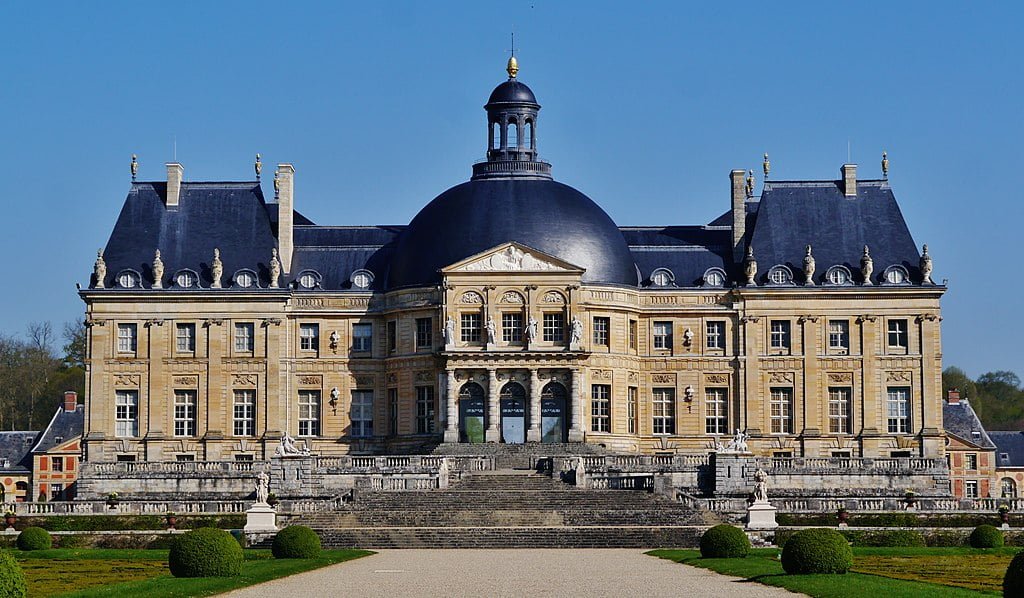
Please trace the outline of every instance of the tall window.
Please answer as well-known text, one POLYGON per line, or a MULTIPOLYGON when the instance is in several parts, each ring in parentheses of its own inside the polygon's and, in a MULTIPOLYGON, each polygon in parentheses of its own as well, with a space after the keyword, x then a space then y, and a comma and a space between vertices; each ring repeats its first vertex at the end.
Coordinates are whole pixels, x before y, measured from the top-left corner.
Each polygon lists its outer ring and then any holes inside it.
POLYGON ((772 388, 770 399, 771 434, 791 434, 793 429, 792 414, 792 406, 793 392, 791 388, 772 388))
POLYGON ((462 313, 460 318, 461 324, 460 329, 461 341, 465 343, 476 343, 481 341, 481 317, 480 313, 462 313))
POLYGON ((255 435, 256 422, 256 394, 254 389, 234 390, 233 419, 233 432, 235 436, 251 436, 255 435))
POLYGON ((353 325, 353 352, 372 352, 372 324, 368 323, 358 323, 353 325))
POLYGON ((791 345, 791 323, 787 320, 774 320, 770 322, 770 347, 773 349, 789 349, 791 345))
POLYGON ((352 401, 350 414, 351 426, 351 436, 356 437, 369 437, 373 435, 373 391, 369 390, 354 390, 352 393, 352 401))
POLYGON ((398 392, 397 388, 388 388, 388 428, 390 436, 396 436, 398 433, 398 392))
POLYGON ((431 349, 433 346, 433 318, 418 318, 416 321, 416 349, 431 349))
POLYGON ((708 349, 725 350, 725 340, 724 333, 725 323, 721 321, 709 321, 706 325, 706 345, 708 349))
POLYGON ((638 346, 638 320, 629 320, 629 349, 636 350, 638 346))
POLYGON ((906 434, 909 430, 909 405, 910 389, 906 387, 889 387, 887 393, 887 425, 888 433, 893 434, 906 434))
POLYGON ((236 323, 234 329, 234 344, 236 352, 251 353, 254 349, 254 323, 236 323))
POLYGON ((628 387, 627 392, 627 432, 631 434, 637 434, 638 405, 638 387, 628 387))
POLYGON ((832 320, 828 322, 829 332, 829 348, 835 350, 849 350, 849 322, 846 320, 832 320))
POLYGON ((308 323, 306 324, 300 324, 300 350, 307 351, 317 351, 319 346, 319 325, 308 323))
POLYGON ((848 434, 850 431, 850 404, 852 392, 849 387, 829 387, 829 432, 833 434, 848 434))
POLYGON ((675 392, 675 388, 652 388, 653 406, 653 433, 665 435, 675 434, 675 401, 674 403, 675 392))
POLYGON ((137 324, 118 324, 118 353, 135 353, 137 349, 137 324))
POLYGON ((195 336, 196 329, 195 324, 187 323, 180 323, 175 325, 176 347, 176 352, 181 353, 194 353, 195 349, 195 336))
POLYGON ((386 336, 387 350, 390 354, 396 352, 397 348, 397 321, 392 320, 386 323, 386 336))
POLYGON ((434 387, 430 386, 416 386, 417 398, 416 404, 417 410, 417 434, 430 434, 435 432, 435 400, 434 387))
POLYGON ((299 419, 298 436, 320 436, 320 405, 321 393, 317 390, 304 390, 299 392, 298 402, 299 410, 299 419))
POLYGON ((138 392, 133 390, 118 390, 115 396, 115 435, 118 437, 134 437, 138 436, 138 392))
POLYGON ((604 384, 593 384, 592 389, 591 406, 592 410, 591 415, 591 428, 593 432, 610 432, 611 428, 610 423, 610 418, 611 386, 604 384))
POLYGON ((609 317, 595 317, 593 320, 593 344, 601 346, 608 346, 610 341, 609 335, 610 321, 609 317))
POLYGON ((653 327, 653 344, 655 349, 672 349, 672 322, 654 322, 653 327))
POLYGON ((895 348, 907 349, 908 345, 908 322, 904 319, 890 319, 888 322, 888 347, 895 348))
POLYGON ((546 342, 552 342, 559 343, 564 341, 565 318, 562 312, 543 313, 543 340, 546 342))
POLYGON ((174 396, 174 436, 196 436, 196 391, 192 390, 176 390, 174 396))
POLYGON ((50 470, 54 472, 63 472, 64 468, 64 457, 56 456, 51 458, 51 465, 50 470))
POLYGON ((974 480, 965 481, 965 497, 974 499, 979 497, 978 481, 974 480))
POLYGON ((728 434, 727 408, 727 389, 723 388, 708 388, 706 391, 706 409, 705 430, 707 434, 728 434))
POLYGON ((969 453, 965 455, 965 469, 975 471, 978 469, 978 459, 977 454, 969 453))
POLYGON ((517 312, 506 312, 501 314, 502 326, 502 341, 508 343, 518 343, 523 341, 523 317, 521 313, 517 312))
POLYGON ((1017 498, 1017 486, 1015 480, 1011 478, 1002 478, 1000 486, 1001 492, 1001 498, 1017 498))

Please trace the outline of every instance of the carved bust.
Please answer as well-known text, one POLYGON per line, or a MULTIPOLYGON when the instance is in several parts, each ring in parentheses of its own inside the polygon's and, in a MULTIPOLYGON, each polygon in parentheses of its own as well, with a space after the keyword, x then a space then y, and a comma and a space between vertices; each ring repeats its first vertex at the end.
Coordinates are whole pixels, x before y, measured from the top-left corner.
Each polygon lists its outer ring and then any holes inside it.
POLYGON ((281 271, 281 266, 276 248, 272 248, 272 255, 269 266, 270 276, 270 288, 279 288, 279 279, 281 271))
POLYGON ((758 269, 756 260, 754 257, 752 247, 748 247, 744 263, 744 271, 747 279, 746 284, 748 286, 756 286, 755 279, 754 281, 758 269))
POLYGON ((813 277, 816 267, 816 263, 812 253, 812 249, 811 245, 807 245, 805 249, 805 256, 803 260, 803 268, 805 280, 805 285, 814 286, 813 277))
POLYGON ((925 243, 923 247, 923 252, 919 264, 922 276, 922 284, 929 285, 934 283, 931 277, 933 269, 933 264, 932 259, 928 252, 928 247, 925 243))
POLYGON ((94 266, 94 275, 96 280, 95 283, 94 288, 101 289, 105 288, 105 279, 107 271, 106 265, 103 256, 103 250, 101 247, 97 252, 97 257, 94 266))
POLYGON ((863 250, 863 254, 861 260, 861 272, 864 285, 872 285, 871 278, 873 270, 873 260, 870 255, 869 248, 866 244, 863 250))
POLYGON ((215 248, 213 260, 211 264, 212 283, 210 288, 218 289, 222 288, 221 281, 223 273, 223 265, 220 259, 220 255, 219 248, 215 248))
POLYGON ((154 259, 152 265, 153 277, 154 281, 151 288, 158 289, 162 288, 162 281, 164 273, 164 265, 161 258, 161 254, 159 249, 156 249, 154 259))

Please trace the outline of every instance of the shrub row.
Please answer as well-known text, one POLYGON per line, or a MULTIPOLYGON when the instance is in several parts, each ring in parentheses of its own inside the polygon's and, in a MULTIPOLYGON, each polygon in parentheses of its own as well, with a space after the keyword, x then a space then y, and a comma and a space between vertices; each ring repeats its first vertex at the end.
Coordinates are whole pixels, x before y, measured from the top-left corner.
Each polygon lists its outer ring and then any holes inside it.
MULTIPOLYGON (((918 546, 941 547, 954 547, 973 546, 970 539, 971 535, 968 531, 936 530, 860 530, 847 528, 838 531, 855 546, 870 547, 911 547, 918 546)), ((1024 532, 1003 532, 996 528, 1006 546, 1024 546, 1024 532)), ((775 544, 781 547, 798 531, 781 529, 775 533, 775 544)))
POLYGON ((0 598, 25 598, 27 595, 27 587, 24 575, 20 567, 12 555, 6 551, 0 551, 0 598))
MULTIPOLYGON (((972 528, 985 524, 999 526, 1002 522, 997 514, 928 514, 906 513, 859 513, 853 510, 847 523, 852 527, 957 527, 972 528)), ((835 513, 796 514, 792 513, 777 514, 778 525, 795 527, 816 526, 835 527, 839 519, 835 513)), ((1024 515, 1010 515, 1009 523, 1013 527, 1024 527, 1024 515)))
MULTIPOLYGON (((73 516, 19 516, 15 528, 20 530, 29 527, 39 527, 49 531, 126 531, 159 530, 167 528, 166 518, 162 515, 77 515, 73 516)), ((204 527, 212 527, 226 529, 244 527, 247 518, 244 514, 212 515, 178 515, 176 527, 180 529, 196 529, 204 527)))

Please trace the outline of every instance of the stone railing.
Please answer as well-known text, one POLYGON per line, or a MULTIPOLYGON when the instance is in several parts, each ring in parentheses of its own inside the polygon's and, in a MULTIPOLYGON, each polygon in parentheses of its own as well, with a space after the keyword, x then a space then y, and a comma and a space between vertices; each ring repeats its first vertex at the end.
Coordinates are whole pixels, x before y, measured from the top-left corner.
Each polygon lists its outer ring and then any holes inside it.
POLYGON ((574 469, 579 460, 583 460, 584 466, 588 472, 609 470, 643 472, 694 471, 698 468, 709 465, 711 457, 707 454, 675 454, 673 455, 598 455, 566 456, 556 458, 563 471, 574 469))
POLYGON ((256 470, 256 462, 251 461, 128 461, 126 462, 106 462, 89 464, 93 472, 100 474, 166 473, 176 474, 185 473, 238 472, 252 472, 256 470))
POLYGON ((485 471, 494 469, 494 458, 490 456, 452 456, 430 455, 401 455, 399 456, 320 456, 312 457, 314 470, 343 470, 349 472, 366 472, 384 470, 407 470, 411 471, 436 470, 440 468, 443 460, 447 460, 449 471, 485 471))
POLYGON ((133 501, 122 500, 111 506, 108 502, 94 500, 76 501, 22 502, 3 505, 5 509, 13 509, 18 516, 106 515, 164 515, 171 512, 181 515, 194 514, 211 514, 244 513, 251 503, 247 501, 133 501))
POLYGON ((845 472, 859 472, 876 471, 880 473, 887 473, 899 471, 929 471, 944 468, 946 463, 940 459, 922 458, 830 458, 788 458, 758 457, 753 459, 755 465, 770 474, 777 474, 793 472, 804 472, 816 470, 841 470, 845 472))
MULTIPOLYGON (((770 502, 782 513, 834 513, 842 509, 852 512, 888 513, 897 512, 928 513, 997 513, 1000 505, 1005 505, 1012 512, 1024 512, 1024 499, 999 499, 989 498, 977 499, 915 498, 911 505, 905 498, 805 498, 769 497, 770 502)), ((725 513, 745 513, 748 506, 747 500, 742 498, 712 498, 696 497, 684 492, 676 492, 676 500, 690 507, 725 513)))

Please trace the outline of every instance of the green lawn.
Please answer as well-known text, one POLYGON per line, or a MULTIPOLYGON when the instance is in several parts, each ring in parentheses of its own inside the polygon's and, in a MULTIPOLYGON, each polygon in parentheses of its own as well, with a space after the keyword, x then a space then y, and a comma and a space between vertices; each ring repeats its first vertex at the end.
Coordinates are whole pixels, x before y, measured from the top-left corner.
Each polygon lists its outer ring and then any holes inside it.
POLYGON ((1001 594, 1002 575, 1016 549, 979 550, 967 548, 854 548, 854 571, 844 575, 786 575, 778 559, 779 549, 755 549, 745 559, 701 559, 698 550, 654 550, 650 555, 696 566, 820 598, 860 598, 867 595, 884 596, 888 598, 962 598, 1001 594))
POLYGON ((368 555, 373 552, 360 550, 325 550, 319 559, 274 559, 268 550, 247 550, 241 576, 232 578, 176 578, 170 575, 166 565, 167 550, 56 549, 29 553, 13 551, 24 571, 29 585, 29 595, 33 597, 133 597, 160 598, 206 596, 267 581, 368 555))

